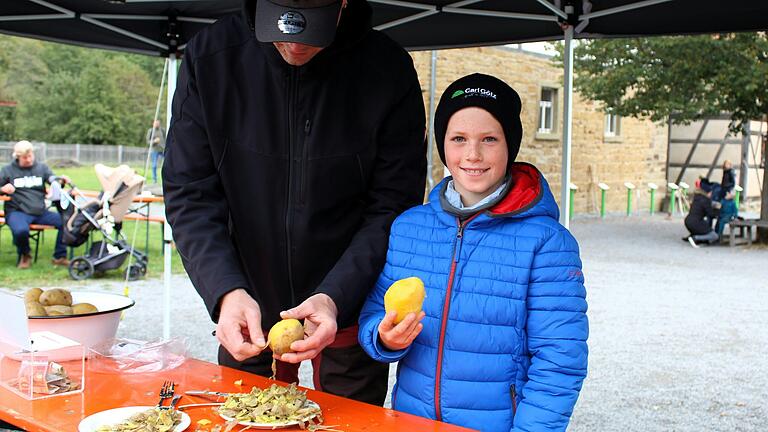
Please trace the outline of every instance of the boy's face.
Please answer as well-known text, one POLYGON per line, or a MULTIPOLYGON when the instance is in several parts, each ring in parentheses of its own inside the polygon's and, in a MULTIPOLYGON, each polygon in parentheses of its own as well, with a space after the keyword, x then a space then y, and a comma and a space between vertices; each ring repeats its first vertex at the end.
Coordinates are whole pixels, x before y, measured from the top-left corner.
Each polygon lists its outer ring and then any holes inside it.
POLYGON ((444 145, 447 167, 454 179, 454 186, 461 196, 464 206, 472 206, 496 190, 501 184, 505 176, 508 156, 508 148, 502 126, 491 114, 483 109, 475 107, 468 107, 458 111, 450 118, 447 126, 444 145))

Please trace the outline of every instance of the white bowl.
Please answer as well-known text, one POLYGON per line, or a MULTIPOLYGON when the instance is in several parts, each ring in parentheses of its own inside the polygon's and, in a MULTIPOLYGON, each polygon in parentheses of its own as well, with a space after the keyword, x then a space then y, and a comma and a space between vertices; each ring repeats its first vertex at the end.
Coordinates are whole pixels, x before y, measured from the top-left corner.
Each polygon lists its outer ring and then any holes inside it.
POLYGON ((67 316, 32 317, 28 319, 29 332, 49 331, 78 342, 85 346, 86 350, 103 341, 115 337, 120 320, 122 311, 131 307, 135 304, 134 300, 122 295, 109 293, 91 292, 72 292, 73 303, 90 303, 97 308, 98 312, 79 315, 67 316))

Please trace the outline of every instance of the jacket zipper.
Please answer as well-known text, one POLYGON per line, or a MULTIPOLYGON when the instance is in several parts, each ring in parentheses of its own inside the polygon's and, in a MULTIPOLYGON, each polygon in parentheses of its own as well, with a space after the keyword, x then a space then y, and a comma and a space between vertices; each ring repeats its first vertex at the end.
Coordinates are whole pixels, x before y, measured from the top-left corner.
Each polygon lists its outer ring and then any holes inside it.
POLYGON ((450 270, 443 308, 439 338, 435 382, 435 389, 434 393, 436 420, 442 421, 441 409, 440 392, 441 386, 442 362, 445 334, 450 306, 451 294, 455 276, 456 268, 460 258, 461 248, 463 240, 463 233, 465 228, 469 222, 481 213, 477 213, 463 222, 457 219, 458 228, 452 258, 452 262, 450 270))
POLYGON ((292 261, 291 224, 293 216, 293 184, 292 180, 294 175, 294 142, 296 139, 294 135, 296 102, 298 90, 298 68, 292 67, 288 80, 288 90, 289 94, 288 101, 288 136, 289 140, 288 153, 289 172, 287 184, 288 186, 287 201, 285 217, 285 227, 287 258, 288 283, 291 296, 291 307, 295 306, 296 304, 292 272, 292 261))
POLYGON ((304 128, 303 127, 304 135, 301 141, 301 155, 302 153, 300 171, 301 179, 299 197, 299 202, 303 205, 305 201, 307 178, 308 176, 306 171, 308 163, 307 158, 308 160, 307 138, 310 132, 311 127, 311 123, 309 119, 305 119, 304 128))

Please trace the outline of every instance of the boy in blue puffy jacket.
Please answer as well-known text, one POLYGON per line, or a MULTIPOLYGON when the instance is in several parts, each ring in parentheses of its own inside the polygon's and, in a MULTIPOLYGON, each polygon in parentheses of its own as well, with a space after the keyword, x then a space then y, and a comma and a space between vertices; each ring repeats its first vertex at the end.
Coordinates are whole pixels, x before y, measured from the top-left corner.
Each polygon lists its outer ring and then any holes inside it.
POLYGON ((488 75, 474 74, 459 79, 446 89, 436 110, 434 131, 440 157, 452 175, 432 189, 429 203, 408 210, 396 219, 391 229, 387 261, 373 291, 369 294, 360 316, 359 339, 366 352, 377 361, 399 363, 393 398, 393 409, 485 431, 565 431, 587 372, 587 307, 577 241, 558 221, 558 208, 542 174, 531 164, 514 162, 522 139, 521 102, 517 93, 505 83, 488 75), (384 314, 383 295, 393 282, 416 275, 425 283, 426 297, 421 314, 411 314, 395 326, 395 312, 384 314))

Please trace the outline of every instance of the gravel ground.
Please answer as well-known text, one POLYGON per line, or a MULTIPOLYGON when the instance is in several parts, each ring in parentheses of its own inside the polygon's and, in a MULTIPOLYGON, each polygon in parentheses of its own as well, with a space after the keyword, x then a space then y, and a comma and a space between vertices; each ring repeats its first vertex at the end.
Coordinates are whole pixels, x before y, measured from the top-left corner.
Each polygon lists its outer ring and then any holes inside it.
MULTIPOLYGON (((718 246, 695 249, 680 239, 686 233, 680 218, 669 220, 663 216, 628 218, 610 215, 605 221, 594 218, 576 219, 572 224, 572 231, 580 243, 588 293, 590 328, 590 370, 568 431, 765 431, 768 427, 768 349, 768 248, 754 248, 718 246)), ((201 301, 185 276, 174 276, 172 286, 173 336, 186 337, 190 343, 189 356, 215 362, 216 340, 210 333, 214 328, 201 301)), ((138 304, 127 312, 119 330, 119 336, 150 340, 162 337, 162 279, 130 283, 130 295, 138 304)), ((105 285, 91 282, 83 289, 122 292, 122 285, 105 285)), ((302 385, 311 386, 308 367, 302 367, 302 385)))

